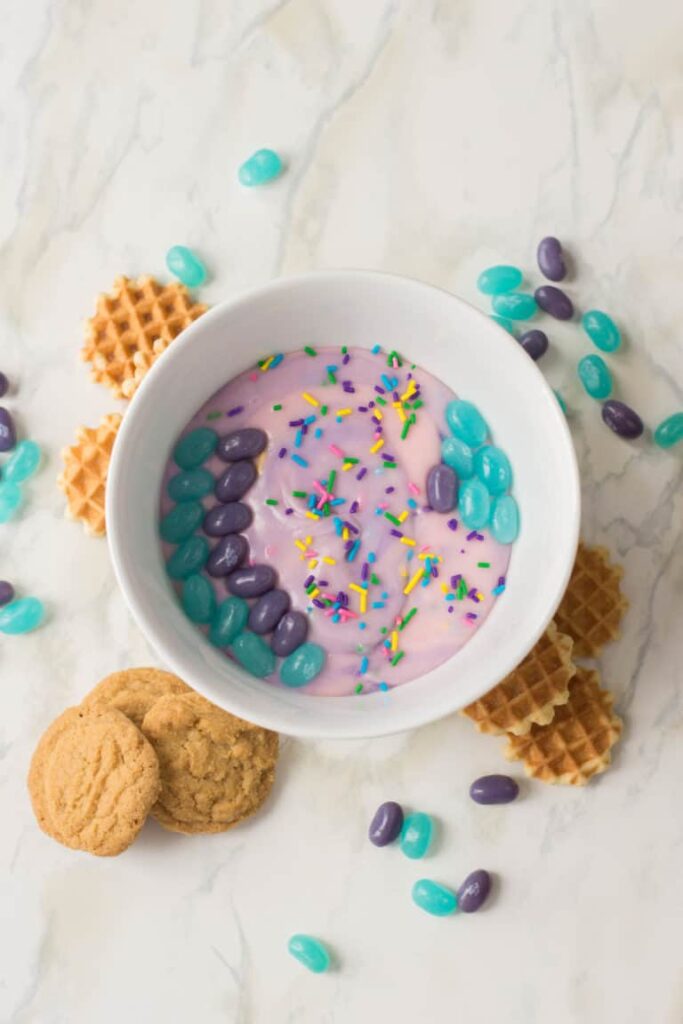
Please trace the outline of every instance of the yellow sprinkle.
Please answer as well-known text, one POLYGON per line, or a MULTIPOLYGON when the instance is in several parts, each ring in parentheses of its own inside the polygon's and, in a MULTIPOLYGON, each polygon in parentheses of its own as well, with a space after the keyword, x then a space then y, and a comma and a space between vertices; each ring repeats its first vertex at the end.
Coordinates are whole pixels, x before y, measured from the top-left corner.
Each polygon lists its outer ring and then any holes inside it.
POLYGON ((405 536, 399 539, 401 543, 407 546, 414 547, 417 542, 413 539, 405 536))
POLYGON ((380 438, 370 449, 370 453, 375 453, 381 449, 384 444, 384 439, 380 438))
POLYGON ((343 408, 345 409, 340 409, 336 411, 336 416, 343 416, 350 415, 353 409, 349 408, 343 408))
POLYGON ((306 544, 299 540, 295 540, 294 542, 296 547, 303 551, 305 551, 307 546, 306 544))
POLYGON ((443 583, 441 583, 441 589, 444 594, 446 594, 449 592, 449 588, 447 584, 443 583))
POLYGON ((342 536, 343 540, 348 540, 349 538, 349 531, 347 527, 344 527, 342 532, 342 536))
POLYGON ((414 380, 411 379, 405 392, 401 396, 401 401, 407 400, 412 394, 415 391, 416 387, 414 380))
POLYGON ((404 588, 403 592, 405 596, 410 593, 418 583, 424 574, 424 569, 420 568, 413 576, 404 588))
POLYGON ((381 421, 383 418, 383 414, 381 410, 377 408, 374 408, 373 412, 375 417, 381 421))
POLYGON ((398 631, 392 631, 391 636, 391 649, 394 653, 398 648, 398 631))
POLYGON ((420 560, 424 560, 428 558, 434 560, 438 557, 433 553, 428 552, 418 553, 418 557, 420 560))
POLYGON ((315 514, 315 513, 309 510, 307 510, 305 514, 307 518, 317 521, 319 519, 319 515, 315 514))
POLYGON ((354 467, 354 463, 348 462, 344 462, 342 468, 343 471, 347 471, 353 468, 354 467))
POLYGON ((397 403, 393 403, 396 409, 399 416, 400 420, 404 422, 406 420, 406 416, 401 403, 399 402, 397 403))
POLYGON ((328 556, 323 556, 322 559, 323 562, 330 565, 335 565, 337 560, 333 558, 328 556))
POLYGON ((311 558, 308 563, 308 567, 312 569, 316 567, 318 563, 318 559, 316 558, 311 558))
POLYGON ((481 592, 477 591, 476 594, 477 599, 481 602, 484 598, 484 596, 481 592))
POLYGON ((311 544, 313 539, 311 535, 309 535, 305 537, 305 541, 306 545, 310 545, 311 544))
POLYGON ((263 363, 260 368, 262 373, 268 369, 274 358, 274 356, 269 356, 263 363))
POLYGON ((407 567, 403 566, 400 571, 400 575, 404 578, 408 576, 408 572, 407 567))
POLYGON ((351 589, 355 591, 355 592, 362 593, 364 592, 364 587, 363 589, 360 585, 353 583, 349 583, 348 585, 350 590, 351 589))
POLYGON ((301 393, 301 397, 310 404, 315 407, 319 407, 320 402, 308 393, 304 392, 301 393))
POLYGON ((360 598, 360 607, 359 609, 361 614, 365 614, 367 610, 367 592, 363 589, 360 598))
POLYGON ((309 600, 310 599, 312 599, 317 596, 320 592, 319 588, 317 586, 315 589, 308 593, 309 600))
POLYGON ((400 513, 398 517, 397 517, 400 523, 403 523, 408 517, 409 513, 406 509, 404 511, 400 513))

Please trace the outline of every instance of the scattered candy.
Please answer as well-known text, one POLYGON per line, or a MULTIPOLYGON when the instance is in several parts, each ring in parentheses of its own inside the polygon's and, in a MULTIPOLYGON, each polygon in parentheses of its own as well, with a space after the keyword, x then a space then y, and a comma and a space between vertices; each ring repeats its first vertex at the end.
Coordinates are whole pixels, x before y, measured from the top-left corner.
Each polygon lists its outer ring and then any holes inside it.
POLYGON ((2 470, 2 480, 18 484, 24 481, 33 475, 39 467, 42 455, 40 447, 35 442, 28 440, 23 440, 17 444, 2 470))
POLYGON ((229 591, 236 596, 247 598, 259 597, 274 587, 276 580, 276 572, 270 565, 255 565, 238 569, 231 573, 227 578, 227 586, 229 591))
POLYGON ((281 589, 276 588, 267 592, 257 599, 250 611, 248 623, 249 627, 255 634, 262 635, 272 632, 290 607, 290 598, 288 593, 281 589))
POLYGON ((322 647, 314 643, 306 642, 300 646, 283 661, 280 670, 280 679, 288 687, 300 687, 314 680, 319 674, 325 664, 326 654, 322 647))
POLYGON ((516 539, 519 532, 519 512, 516 500, 510 495, 503 495, 495 500, 492 507, 490 528, 493 536, 500 544, 512 544, 516 539))
POLYGON ((179 546, 166 563, 167 574, 173 579, 180 580, 185 579, 192 574, 200 571, 206 561, 209 551, 209 546, 206 539, 195 534, 179 546))
POLYGON ((623 402, 615 400, 607 400, 602 407, 602 417, 607 426, 616 434, 627 439, 636 439, 643 433, 644 425, 639 415, 631 408, 623 402))
POLYGON ((463 522, 468 528, 477 530, 487 525, 489 520, 491 505, 489 492, 481 480, 475 478, 465 481, 460 489, 459 510, 463 522))
POLYGON ((8 390, 9 386, 9 382, 7 377, 4 373, 0 372, 0 398, 4 397, 8 390))
POLYGON ((421 812, 415 812, 405 818, 401 834, 401 849, 404 854, 411 859, 421 859, 426 855, 432 842, 433 832, 433 822, 430 816, 421 812))
POLYGON ((25 597, 4 605, 0 611, 0 632, 9 635, 17 635, 27 633, 37 628, 43 621, 45 614, 44 604, 36 597, 25 597))
POLYGON ((249 607, 246 601, 238 597, 230 596, 218 605, 214 615, 208 635, 211 643, 218 647, 227 647, 243 631, 246 626, 249 614, 249 607))
POLYGON ((170 478, 167 487, 167 494, 176 502, 196 501, 211 492, 214 486, 214 476, 208 471, 202 467, 184 471, 170 478))
POLYGON ((612 391, 612 379, 610 371, 603 359, 597 355, 587 355, 580 360, 577 367, 578 376, 586 392, 593 398, 602 400, 608 398, 612 391))
POLYGON ((0 452, 5 452, 11 450, 14 446, 16 442, 16 432, 12 416, 6 408, 0 406, 0 452))
POLYGON ((207 427, 201 427, 184 436, 175 447, 173 454, 174 461, 182 469, 193 469, 199 466, 212 455, 218 442, 218 436, 216 432, 207 427))
POLYGON ((2 580, 0 580, 0 606, 5 605, 12 601, 15 595, 14 588, 10 582, 2 580))
POLYGON ((455 399, 446 405, 446 420, 453 435, 470 447, 477 447, 484 443, 488 435, 488 427, 480 412, 472 403, 459 399, 455 399))
POLYGON ((429 470, 426 481, 426 493, 428 502, 432 509, 440 513, 446 513, 451 511, 456 507, 458 494, 458 479, 456 473, 448 464, 440 463, 429 470))
POLYGON ((558 239, 552 236, 547 236, 539 243, 537 251, 537 262, 542 274, 551 281, 558 282, 563 280, 567 272, 561 244, 558 239))
POLYGON ((8 481, 0 480, 0 524, 4 524, 14 517, 20 509, 23 502, 23 493, 19 485, 8 481))
POLYGON ((216 482, 215 495, 220 502, 227 502, 241 499, 254 483, 257 477, 257 471, 252 461, 243 460, 231 463, 216 482))
POLYGON ((491 877, 485 869, 479 869, 469 874, 458 890, 457 896, 459 909, 465 913, 472 913, 479 910, 489 895, 491 884, 491 877))
POLYGON ((259 428, 243 428, 243 429, 231 432, 220 439, 217 446, 216 453, 220 459, 226 462, 234 462, 255 457, 261 453, 267 446, 267 434, 259 428))
MULTIPOLYGON (((239 568, 247 558, 248 550, 248 542, 242 534, 229 534, 221 539, 213 549, 206 563, 207 572, 213 577, 226 577, 239 568)), ((243 594, 237 596, 249 596, 243 594)))
POLYGON ((254 187, 266 184, 279 176, 283 170, 282 160, 276 152, 270 149, 265 148, 257 151, 253 154, 239 167, 238 178, 241 184, 246 187, 254 187))
POLYGON ((474 471, 473 462, 473 450, 457 437, 445 437, 441 445, 441 457, 443 462, 454 470, 460 480, 465 480, 472 476, 474 471))
POLYGON ((430 879, 420 879, 413 884, 412 897, 416 905, 431 915, 442 917, 454 913, 458 907, 458 897, 455 892, 440 884, 430 879))
POLYGON ((679 443, 683 438, 683 412, 678 412, 668 417, 659 424, 654 433, 654 440, 657 445, 663 449, 667 449, 679 443))
POLYGON ((169 272, 179 279, 184 285, 190 288, 201 286, 206 281, 207 273, 204 263, 188 248, 181 245, 175 245, 168 250, 166 256, 166 264, 169 272))
POLYGON ((552 285, 544 285, 535 290, 534 296, 539 307, 550 315, 559 320, 568 320, 572 318, 574 311, 573 303, 567 294, 562 290, 552 285))
POLYGON ((546 352, 549 344, 547 336, 542 330, 537 329, 533 329, 522 334, 518 340, 520 344, 531 358, 535 361, 539 360, 546 352))
POLYGON ((401 833, 404 820, 404 815, 402 807, 394 801, 389 801, 380 805, 370 823, 368 834, 370 840, 375 846, 382 847, 392 843, 401 833))
POLYGON ((253 517, 252 509, 247 505, 238 501, 213 506, 204 516, 203 525, 204 532, 210 537, 220 537, 230 534, 238 533, 248 528, 252 521, 253 517))
POLYGON ((303 934, 296 934, 289 939, 288 950, 291 955, 313 973, 322 973, 328 970, 330 966, 330 955, 322 942, 310 936, 303 934))
POLYGON ((271 646, 275 654, 280 657, 286 657, 303 644, 308 634, 309 625, 307 616, 298 611, 288 611, 280 620, 275 628, 271 642, 271 646))
POLYGON ((495 446, 487 445, 477 451, 474 457, 474 470, 476 475, 485 486, 491 495, 501 495, 511 486, 512 478, 512 469, 508 458, 503 450, 495 446))
POLYGON ((493 774, 478 778, 471 784, 469 792, 472 799, 479 804, 485 805, 510 803, 516 799, 519 793, 519 787, 516 781, 509 776, 498 774, 493 774))
POLYGON ((513 292, 508 294, 493 296, 492 307, 496 315, 515 320, 530 320, 537 312, 538 308, 536 299, 532 295, 518 292, 513 292))
POLYGON ((232 645, 231 649, 235 657, 245 670, 258 678, 264 678, 272 674, 276 667, 276 659, 271 649, 261 637, 246 630, 237 636, 232 645))
POLYGON ((478 276, 477 287, 482 293, 488 295, 497 295, 512 291, 521 285, 523 278, 522 272, 517 267, 506 265, 497 265, 486 269, 478 276))
POLYGON ((162 539, 168 543, 179 543, 192 535, 202 522, 204 515, 203 506, 198 502, 184 502, 173 507, 169 513, 161 520, 159 529, 162 539))
POLYGON ((584 330, 596 347, 605 352, 613 352, 621 346, 621 336, 618 328, 610 316, 599 310, 590 310, 583 315, 581 322, 584 330))
POLYGON ((181 601, 184 612, 191 621, 201 624, 209 624, 214 616, 216 603, 213 588, 206 578, 199 574, 193 574, 185 580, 182 590, 181 601))

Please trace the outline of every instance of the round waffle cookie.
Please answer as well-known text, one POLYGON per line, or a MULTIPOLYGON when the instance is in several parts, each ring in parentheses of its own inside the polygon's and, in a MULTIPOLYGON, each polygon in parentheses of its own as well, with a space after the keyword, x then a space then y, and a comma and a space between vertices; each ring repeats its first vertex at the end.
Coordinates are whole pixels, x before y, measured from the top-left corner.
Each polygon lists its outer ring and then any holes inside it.
POLYGON ((518 736, 528 733, 533 723, 543 725, 552 720, 556 707, 568 701, 570 682, 577 669, 572 660, 572 639, 557 630, 555 623, 551 622, 538 642, 518 667, 500 683, 480 699, 459 712, 472 720, 480 732, 494 734, 511 733, 518 736))
POLYGON ((110 414, 103 417, 97 428, 80 427, 76 433, 76 443, 61 452, 64 468, 57 481, 66 496, 68 517, 82 522, 88 533, 97 536, 105 535, 105 488, 111 453, 122 418, 120 414, 110 414))
POLYGON ((91 379, 108 386, 117 398, 130 398, 153 362, 184 329, 205 312, 206 306, 193 302, 185 286, 177 282, 163 285, 148 275, 135 280, 122 276, 116 279, 112 292, 99 296, 95 315, 87 321, 85 340, 80 357, 92 365, 91 379))
POLYGON ((575 564, 569 584, 555 617, 559 629, 574 639, 574 656, 594 658, 598 656, 605 645, 619 636, 621 621, 629 603, 621 592, 620 581, 623 575, 623 568, 610 562, 609 553, 604 547, 592 547, 579 542, 575 564))
POLYGON ((611 760, 611 749, 619 738, 622 730, 622 720, 612 711, 613 695, 600 688, 600 678, 597 671, 579 667, 570 688, 569 701, 556 709, 552 722, 544 726, 533 726, 526 736, 510 736, 505 753, 508 760, 521 760, 528 776, 550 783, 570 785, 584 785, 593 776, 606 770, 611 760))

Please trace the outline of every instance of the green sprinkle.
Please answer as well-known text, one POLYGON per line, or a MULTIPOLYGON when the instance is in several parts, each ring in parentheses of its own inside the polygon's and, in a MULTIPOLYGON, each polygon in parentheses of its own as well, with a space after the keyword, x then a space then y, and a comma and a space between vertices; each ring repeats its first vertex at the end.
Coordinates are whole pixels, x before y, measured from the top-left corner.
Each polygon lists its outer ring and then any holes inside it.
POLYGON ((326 405, 322 405, 320 409, 320 413, 322 416, 326 416, 328 411, 328 406, 326 405))
POLYGON ((384 515, 385 518, 396 526, 401 526, 400 520, 392 514, 388 512, 385 512, 384 515))
POLYGON ((387 404, 386 400, 385 400, 379 396, 376 396, 375 400, 377 404, 384 406, 388 405, 387 404))
POLYGON ((270 498, 265 500, 265 504, 272 506, 275 506, 279 504, 278 500, 270 498))
POLYGON ((356 649, 357 653, 364 654, 365 652, 365 648, 363 644, 358 644, 356 649))
POLYGON ((406 420, 403 426, 400 436, 402 440, 405 440, 408 434, 411 424, 410 420, 406 420))
POLYGON ((312 357, 317 356, 317 351, 313 348, 309 346, 304 346, 304 350, 308 355, 312 357))
POLYGON ((398 631, 402 631, 408 623, 414 616, 417 612, 417 607, 413 607, 406 615, 402 620, 398 627, 398 631))
POLYGON ((413 409, 417 409, 421 408, 424 404, 425 403, 421 400, 423 399, 419 399, 413 403, 411 407, 413 409))
POLYGON ((479 566, 477 567, 484 568, 490 568, 490 563, 488 562, 480 562, 476 564, 479 566))
POLYGON ((387 627, 382 627, 380 630, 381 634, 386 634, 388 631, 387 627))
POLYGON ((345 455, 343 460, 345 464, 355 465, 359 463, 359 459, 346 456, 345 455))
POLYGON ((395 359, 398 366, 401 367, 403 366, 402 360, 398 353, 393 349, 389 354, 387 360, 387 366, 393 367, 393 360, 395 359))
POLYGON ((222 413, 219 411, 214 411, 207 414, 207 420, 214 420, 221 417, 222 413))
POLYGON ((355 689, 354 693, 359 694, 361 693, 363 689, 363 685, 362 683, 358 683, 355 688, 355 689))
POLYGON ((386 468, 396 468, 396 462, 384 461, 383 463, 383 467, 386 468))
POLYGON ((398 651, 394 656, 391 661, 391 665, 396 666, 400 660, 401 660, 405 653, 404 651, 398 651))
POLYGON ((337 379, 333 371, 328 370, 327 373, 328 379, 330 383, 335 384, 337 383, 337 379))
POLYGON ((306 499, 308 496, 307 492, 301 491, 292 491, 291 493, 293 497, 306 499))
POLYGON ((379 585, 380 581, 376 574, 372 573, 370 577, 371 583, 374 585, 379 585))
POLYGON ((336 470, 332 469, 329 475, 326 487, 329 493, 333 491, 334 484, 336 477, 336 470))
POLYGON ((342 346, 341 349, 341 354, 346 354, 348 350, 347 346, 342 346))
POLYGON ((274 404, 272 408, 273 411, 278 411, 282 410, 282 405, 280 404, 274 404))

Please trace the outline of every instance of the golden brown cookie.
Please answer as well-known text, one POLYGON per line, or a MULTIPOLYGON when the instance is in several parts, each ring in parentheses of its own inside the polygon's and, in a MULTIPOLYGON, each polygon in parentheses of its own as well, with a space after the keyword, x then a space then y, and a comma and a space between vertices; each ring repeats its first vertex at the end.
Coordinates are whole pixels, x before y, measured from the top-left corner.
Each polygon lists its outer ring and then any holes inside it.
POLYGON ((492 734, 511 733, 517 735, 525 735, 534 723, 541 725, 551 721, 557 706, 566 703, 569 697, 570 682, 577 669, 572 660, 572 639, 557 630, 555 623, 551 622, 535 646, 516 669, 484 696, 462 710, 461 714, 471 719, 480 732, 492 734))
POLYGON ((143 731, 152 744, 159 760, 161 780, 161 794, 151 813, 167 829, 186 834, 223 832, 257 810, 266 798, 273 784, 278 750, 278 735, 242 720, 220 709, 196 693, 161 698, 144 717, 143 731))
POLYGON ((44 733, 34 754, 29 774, 29 789, 37 820, 45 832, 66 846, 102 856, 112 856, 123 852, 137 836, 160 790, 159 765, 153 749, 137 727, 119 711, 100 708, 69 708, 44 733))
POLYGON ((113 708, 123 713, 140 729, 146 714, 159 699, 166 696, 194 692, 183 681, 173 674, 154 668, 133 668, 110 674, 99 682, 86 696, 80 706, 87 708, 96 706, 113 708))
POLYGON ((206 311, 206 306, 193 302, 185 286, 178 282, 163 285, 148 275, 135 280, 122 276, 117 278, 111 293, 99 295, 95 316, 88 320, 84 345, 81 351, 81 359, 91 363, 91 379, 108 386, 117 398, 130 398, 151 365, 183 330, 206 311))
POLYGON ((97 428, 80 427, 76 433, 76 444, 63 449, 61 455, 64 467, 57 481, 67 498, 67 514, 69 518, 81 521, 90 535, 101 536, 105 534, 105 488, 112 449, 122 418, 120 414, 110 414, 103 417, 97 428))
POLYGON ((611 760, 611 749, 621 735, 623 721, 612 711, 613 695, 600 688, 600 677, 596 671, 579 667, 571 684, 568 703, 556 708, 552 722, 545 726, 533 726, 526 736, 510 736, 505 755, 509 760, 522 760, 527 775, 545 782, 573 785, 584 785, 593 776, 606 770, 611 760))
POLYGON ((629 603, 621 592, 620 583, 623 574, 623 567, 611 563, 608 550, 602 547, 592 547, 580 542, 570 582, 556 614, 557 627, 574 639, 574 656, 596 658, 605 645, 619 637, 621 621, 629 603))

